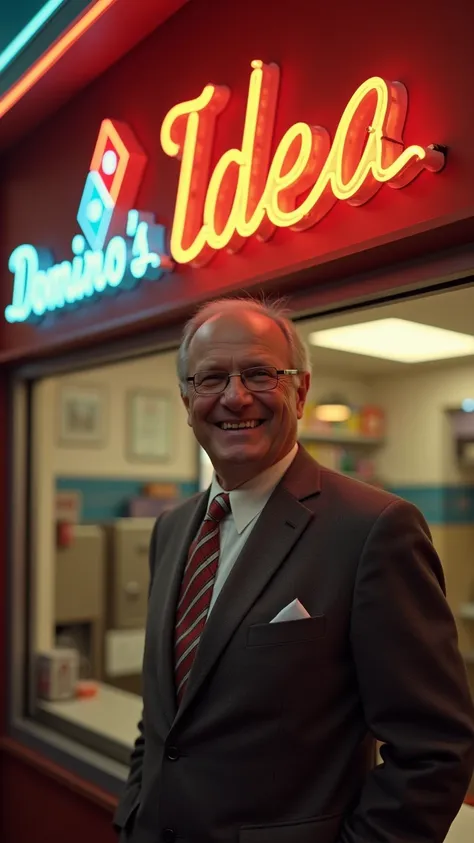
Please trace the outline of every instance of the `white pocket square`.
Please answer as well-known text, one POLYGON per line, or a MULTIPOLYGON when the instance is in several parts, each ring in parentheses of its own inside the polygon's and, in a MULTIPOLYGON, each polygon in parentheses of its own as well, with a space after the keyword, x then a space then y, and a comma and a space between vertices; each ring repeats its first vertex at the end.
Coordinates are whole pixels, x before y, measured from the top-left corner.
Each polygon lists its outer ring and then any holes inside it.
POLYGON ((275 623, 310 618, 309 614, 299 600, 295 599, 285 607, 272 619, 271 623, 275 623))

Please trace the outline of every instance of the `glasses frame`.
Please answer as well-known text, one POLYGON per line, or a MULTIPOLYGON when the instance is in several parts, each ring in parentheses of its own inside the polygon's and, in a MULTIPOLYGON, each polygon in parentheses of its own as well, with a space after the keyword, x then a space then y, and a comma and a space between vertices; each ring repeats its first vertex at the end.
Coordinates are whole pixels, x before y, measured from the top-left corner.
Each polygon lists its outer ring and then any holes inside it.
POLYGON ((280 376, 291 376, 303 373, 303 370, 293 369, 278 369, 272 366, 255 366, 246 368, 240 372, 228 373, 218 371, 213 372, 209 369, 209 374, 226 374, 227 379, 224 387, 215 392, 200 392, 195 383, 195 379, 198 374, 207 374, 207 369, 202 372, 198 372, 193 376, 185 378, 188 383, 192 383, 194 391, 198 395, 218 395, 224 393, 229 385, 231 377, 239 377, 243 386, 251 393, 255 394, 263 392, 273 391, 277 387, 280 376), (245 381, 245 373, 254 369, 262 369, 266 368, 274 370, 276 374, 276 382, 273 386, 262 389, 256 390, 249 388, 245 381))

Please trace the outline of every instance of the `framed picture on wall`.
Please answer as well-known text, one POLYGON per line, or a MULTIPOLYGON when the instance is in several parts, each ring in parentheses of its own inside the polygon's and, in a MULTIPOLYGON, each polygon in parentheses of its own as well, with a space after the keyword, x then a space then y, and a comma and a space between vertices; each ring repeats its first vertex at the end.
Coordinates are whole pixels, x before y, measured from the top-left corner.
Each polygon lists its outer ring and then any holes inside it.
POLYGON ((128 431, 127 454, 131 461, 168 461, 171 457, 171 415, 172 401, 169 394, 157 391, 147 390, 137 390, 128 394, 128 431))
POLYGON ((105 397, 104 390, 100 387, 96 386, 69 384, 61 387, 59 393, 59 444, 65 447, 83 446, 98 447, 103 446, 105 441, 105 397))

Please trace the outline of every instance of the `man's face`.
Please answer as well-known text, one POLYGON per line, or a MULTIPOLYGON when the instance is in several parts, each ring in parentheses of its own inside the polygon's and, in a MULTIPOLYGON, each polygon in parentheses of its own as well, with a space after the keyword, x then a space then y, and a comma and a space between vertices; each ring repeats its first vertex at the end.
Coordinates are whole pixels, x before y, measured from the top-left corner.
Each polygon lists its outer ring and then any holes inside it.
MULTIPOLYGON (((296 376, 280 376, 277 386, 271 391, 255 393, 248 390, 238 377, 232 377, 226 390, 220 394, 202 395, 195 392, 192 384, 183 400, 188 412, 188 422, 201 446, 206 450, 224 487, 231 490, 280 460, 291 450, 297 438, 297 421, 302 415, 309 384, 309 373, 296 376), (224 423, 251 422, 253 426, 237 429, 224 429, 224 423)), ((280 328, 269 317, 250 310, 238 309, 210 319, 200 327, 192 339, 189 351, 189 376, 205 371, 239 372, 250 367, 271 366, 280 369, 293 368, 288 343, 280 328)))

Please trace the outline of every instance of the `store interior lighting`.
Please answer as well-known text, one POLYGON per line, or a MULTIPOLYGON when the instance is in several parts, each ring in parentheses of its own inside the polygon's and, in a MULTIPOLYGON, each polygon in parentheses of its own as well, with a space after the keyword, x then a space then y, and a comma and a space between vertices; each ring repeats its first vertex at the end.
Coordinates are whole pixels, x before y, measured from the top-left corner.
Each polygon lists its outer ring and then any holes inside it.
POLYGON ((309 336, 309 342, 314 346, 410 364, 474 355, 474 336, 443 329, 437 327, 396 318, 389 318, 313 332, 309 336))
POLYGON ((314 408, 314 416, 318 421, 331 423, 338 422, 345 422, 350 418, 352 413, 349 405, 341 398, 333 396, 322 399, 314 408))

